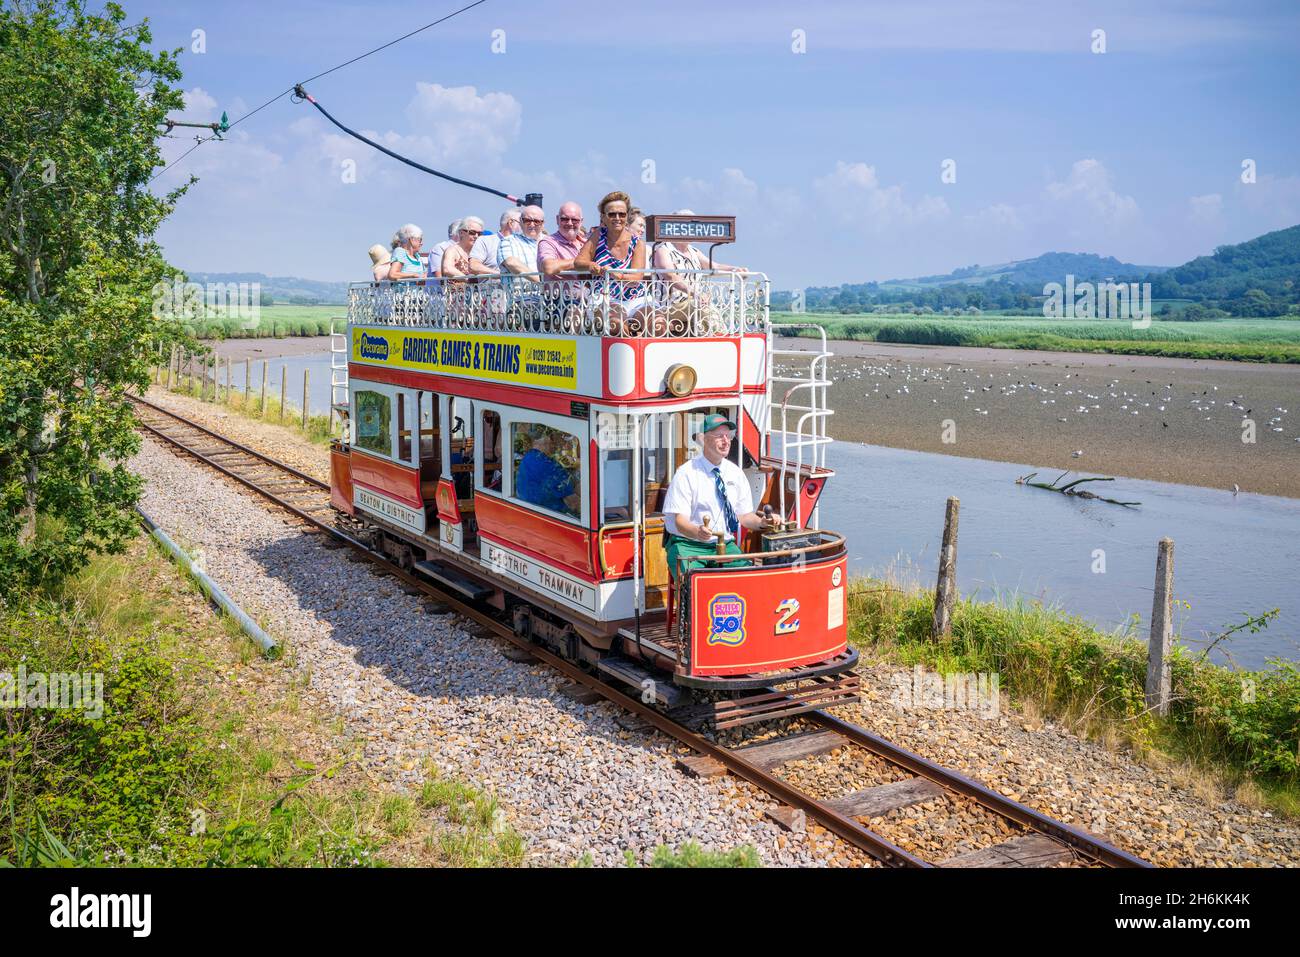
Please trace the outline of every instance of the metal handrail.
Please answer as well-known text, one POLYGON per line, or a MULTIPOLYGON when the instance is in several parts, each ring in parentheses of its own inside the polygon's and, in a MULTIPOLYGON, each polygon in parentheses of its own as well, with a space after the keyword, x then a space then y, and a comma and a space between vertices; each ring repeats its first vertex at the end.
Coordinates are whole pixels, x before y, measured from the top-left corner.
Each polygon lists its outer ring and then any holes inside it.
POLYGON ((568 271, 549 278, 538 272, 445 278, 353 283, 349 288, 349 321, 354 324, 495 332, 532 332, 602 336, 642 336, 664 338, 716 337, 768 332, 768 279, 764 274, 709 270, 613 270, 599 277, 568 271))

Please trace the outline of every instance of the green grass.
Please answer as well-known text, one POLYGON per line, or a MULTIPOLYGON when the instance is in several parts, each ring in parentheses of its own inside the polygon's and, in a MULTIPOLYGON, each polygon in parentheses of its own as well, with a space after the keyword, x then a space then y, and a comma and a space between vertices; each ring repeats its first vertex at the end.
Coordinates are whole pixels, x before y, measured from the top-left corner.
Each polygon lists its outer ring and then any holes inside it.
POLYGON ((201 339, 254 338, 327 335, 330 331, 330 319, 341 318, 346 323, 347 307, 343 305, 309 306, 304 305, 275 305, 259 307, 257 318, 233 318, 210 317, 185 323, 185 332, 201 339))
MULTIPOLYGON (((663 844, 655 848, 649 865, 653 868, 756 868, 760 863, 756 849, 749 844, 727 851, 706 851, 693 841, 687 841, 677 851, 663 844)), ((631 850, 625 852, 625 861, 628 867, 636 867, 637 863, 631 850)))
POLYGON ((525 848, 522 837, 505 823, 504 814, 495 797, 480 792, 464 781, 443 777, 432 767, 426 769, 427 777, 416 800, 418 806, 428 810, 441 809, 451 826, 437 829, 425 840, 425 847, 433 853, 440 864, 456 867, 487 867, 518 866, 522 860, 525 848))
POLYGON ((774 324, 785 322, 812 322, 823 326, 832 338, 909 344, 967 346, 1154 355, 1267 362, 1300 362, 1300 321, 1289 319, 1230 319, 1193 322, 1153 319, 1148 329, 1135 329, 1124 320, 1054 320, 1036 317, 985 315, 975 316, 841 315, 773 313, 774 324))
POLYGON ((27 708, 0 708, 0 865, 345 867, 374 866, 390 862, 508 865, 518 863, 525 851, 522 838, 506 826, 497 803, 466 785, 429 791, 432 802, 377 792, 356 759, 359 744, 316 754, 300 753, 315 718, 302 707, 294 681, 270 697, 254 696, 246 679, 261 671, 260 686, 286 663, 267 662, 248 650, 251 643, 225 622, 194 613, 197 595, 150 540, 140 539, 124 555, 99 558, 56 593, 31 594, 0 606, 0 662, 22 661, 30 672, 100 672, 103 676, 104 713, 98 719, 83 711, 27 708))
POLYGON ((1287 814, 1300 816, 1300 669, 1292 662, 1275 660, 1266 671, 1233 671, 1198 659, 1183 646, 1175 646, 1172 664, 1173 701, 1168 719, 1147 713, 1144 696, 1147 649, 1130 628, 1102 634, 1084 620, 1034 602, 990 603, 961 600, 954 609, 952 637, 943 641, 931 638, 933 590, 905 590, 883 582, 855 578, 850 589, 850 642, 867 656, 907 666, 923 665, 943 673, 997 673, 1002 693, 1087 735, 1161 759, 1178 760, 1206 773, 1229 788, 1257 789, 1266 803, 1287 814))

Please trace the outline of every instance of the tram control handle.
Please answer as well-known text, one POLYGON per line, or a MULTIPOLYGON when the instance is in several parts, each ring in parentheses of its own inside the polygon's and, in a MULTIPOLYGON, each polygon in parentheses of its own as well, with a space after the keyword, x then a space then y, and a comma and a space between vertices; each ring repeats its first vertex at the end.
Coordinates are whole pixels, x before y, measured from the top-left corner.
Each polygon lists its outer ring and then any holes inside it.
MULTIPOLYGON (((763 531, 761 539, 761 552, 788 552, 821 544, 824 539, 819 530, 798 528, 794 521, 777 522, 770 530, 763 531)), ((771 504, 764 504, 763 509, 764 521, 771 522, 773 518, 773 509, 771 504)), ((786 564, 788 560, 778 557, 770 557, 762 560, 765 565, 786 564)))

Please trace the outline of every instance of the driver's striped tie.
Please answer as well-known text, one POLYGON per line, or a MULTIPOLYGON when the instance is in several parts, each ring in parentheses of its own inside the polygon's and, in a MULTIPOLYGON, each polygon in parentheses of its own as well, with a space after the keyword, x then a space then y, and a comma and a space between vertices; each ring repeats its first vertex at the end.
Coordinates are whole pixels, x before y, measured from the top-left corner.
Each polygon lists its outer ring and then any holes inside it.
POLYGON ((727 527, 733 537, 737 537, 738 529, 738 521, 735 513, 727 497, 725 485, 721 476, 720 467, 714 467, 712 471, 714 476, 716 492, 722 507, 727 527))

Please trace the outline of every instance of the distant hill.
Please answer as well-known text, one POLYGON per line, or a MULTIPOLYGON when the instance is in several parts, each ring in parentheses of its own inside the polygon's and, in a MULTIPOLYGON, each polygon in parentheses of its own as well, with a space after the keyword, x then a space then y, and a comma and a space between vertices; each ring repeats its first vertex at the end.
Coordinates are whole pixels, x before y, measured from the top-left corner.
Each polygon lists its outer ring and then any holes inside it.
POLYGON ((302 304, 322 304, 339 305, 346 304, 348 283, 311 280, 294 277, 271 277, 261 273, 210 273, 189 271, 189 281, 200 283, 259 283, 264 297, 268 296, 276 302, 302 304))
POLYGON ((1287 311, 1286 306, 1300 302, 1300 225, 1269 233, 1243 243, 1218 247, 1212 255, 1198 257, 1185 264, 1149 277, 1155 298, 1188 298, 1239 315, 1281 315, 1287 311))
MULTIPOLYGON (((996 311, 1032 313, 1040 310, 1045 283, 1063 283, 1069 274, 1077 281, 1150 281, 1153 299, 1166 302, 1156 310, 1164 315, 1176 310, 1179 319, 1194 320, 1239 316, 1264 317, 1300 314, 1300 224, 1231 246, 1225 246, 1178 267, 1143 266, 1093 254, 1049 252, 1032 259, 986 266, 972 265, 946 274, 803 290, 805 310, 816 312, 881 312, 950 313, 996 311)), ((770 299, 774 309, 791 309, 795 293, 777 290, 770 299)))
POLYGON ((1049 252, 1035 258, 987 266, 975 265, 959 268, 948 274, 904 279, 895 279, 879 283, 880 289, 919 289, 947 285, 976 285, 992 281, 1001 281, 1039 286, 1049 282, 1061 282, 1067 274, 1075 275, 1076 281, 1095 281, 1125 277, 1136 277, 1163 272, 1167 267, 1138 265, 1122 262, 1115 258, 1086 253, 1049 252))

